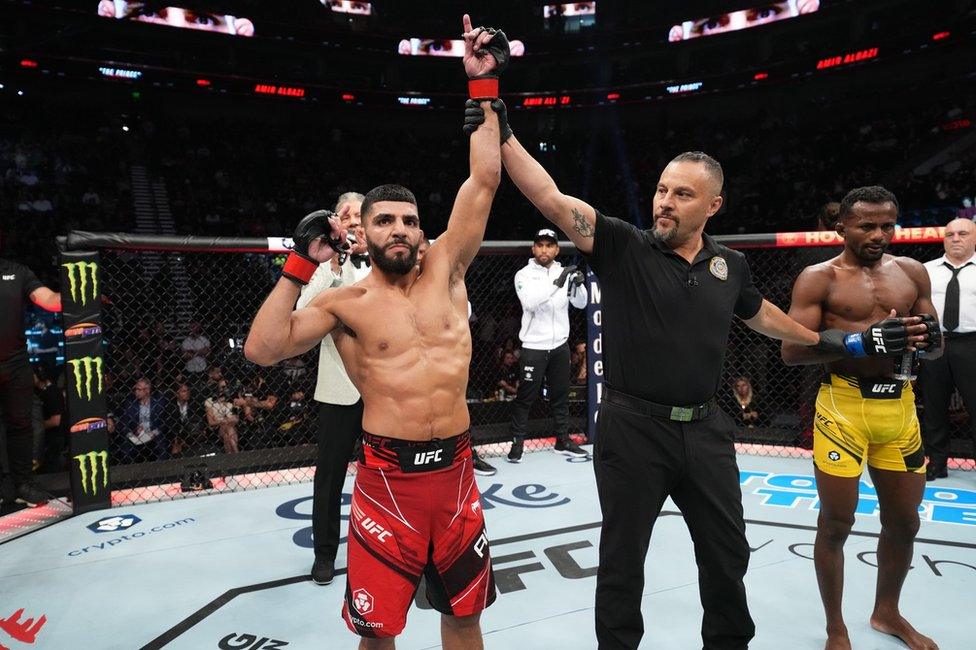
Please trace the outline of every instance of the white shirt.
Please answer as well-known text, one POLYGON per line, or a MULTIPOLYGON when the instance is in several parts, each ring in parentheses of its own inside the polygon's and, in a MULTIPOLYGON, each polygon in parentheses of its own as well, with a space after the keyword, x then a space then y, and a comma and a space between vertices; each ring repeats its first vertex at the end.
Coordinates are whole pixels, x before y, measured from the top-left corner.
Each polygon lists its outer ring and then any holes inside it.
MULTIPOLYGON (((360 399, 360 394, 349 378, 337 349, 331 333, 321 342, 314 399, 319 402, 338 405, 353 405, 360 399)), ((320 264, 307 285, 303 287, 295 308, 303 308, 316 296, 323 291, 352 284, 368 275, 371 268, 364 265, 358 270, 348 258, 340 269, 340 275, 336 276, 332 271, 330 263, 320 264)))
MULTIPOLYGON (((202 335, 195 337, 190 335, 183 341, 181 346, 183 351, 190 351, 195 353, 202 349, 211 347, 208 339, 202 335)), ((207 366, 206 357, 195 355, 188 360, 185 365, 185 371, 193 373, 200 373, 206 370, 207 366)))
MULTIPOLYGON (((976 332, 976 254, 961 265, 952 265, 957 269, 968 263, 957 275, 960 288, 960 303, 959 324, 954 333, 971 333, 976 332)), ((946 289, 953 273, 943 264, 949 262, 945 256, 938 259, 927 262, 924 265, 930 277, 932 299, 941 325, 943 319, 946 289)), ((943 333, 946 328, 942 327, 943 333)))
POLYGON ((144 404, 140 403, 139 408, 139 421, 136 430, 127 432, 127 437, 134 445, 142 445, 154 439, 161 431, 151 428, 150 407, 150 403, 144 404))
POLYGON ((523 312, 519 337, 524 348, 536 350, 552 350, 565 343, 569 336, 568 304, 580 309, 585 308, 587 301, 587 293, 584 285, 574 288, 572 295, 567 295, 569 277, 563 287, 557 287, 553 283, 563 271, 563 266, 555 260, 547 267, 543 267, 532 257, 526 266, 517 272, 514 279, 515 289, 522 306, 523 312))

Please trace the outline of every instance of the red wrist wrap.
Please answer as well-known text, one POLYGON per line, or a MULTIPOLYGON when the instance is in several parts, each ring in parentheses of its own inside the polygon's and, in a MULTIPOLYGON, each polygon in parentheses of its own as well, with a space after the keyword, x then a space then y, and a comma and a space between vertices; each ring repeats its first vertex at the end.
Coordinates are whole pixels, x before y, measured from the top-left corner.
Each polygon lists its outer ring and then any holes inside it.
POLYGON ((476 78, 468 80, 469 97, 472 99, 498 99, 499 81, 497 77, 489 77, 487 78, 476 78))
POLYGON ((318 268, 319 264, 312 260, 292 250, 283 267, 282 273, 287 277, 296 281, 302 284, 308 284, 312 276, 318 268))

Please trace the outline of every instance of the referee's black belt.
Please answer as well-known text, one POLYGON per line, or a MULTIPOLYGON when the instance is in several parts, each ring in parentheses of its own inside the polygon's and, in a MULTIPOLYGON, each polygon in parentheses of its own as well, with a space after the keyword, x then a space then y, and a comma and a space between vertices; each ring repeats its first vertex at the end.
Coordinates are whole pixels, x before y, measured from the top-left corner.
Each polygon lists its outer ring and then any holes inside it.
POLYGON ((952 341, 967 340, 971 338, 976 338, 976 332, 966 332, 962 333, 956 332, 944 332, 943 335, 946 340, 952 341))
POLYGON ((604 383, 603 398, 604 402, 629 409, 645 415, 681 422, 690 422, 704 419, 716 410, 717 406, 714 400, 701 404, 692 406, 673 406, 661 404, 626 394, 604 383))

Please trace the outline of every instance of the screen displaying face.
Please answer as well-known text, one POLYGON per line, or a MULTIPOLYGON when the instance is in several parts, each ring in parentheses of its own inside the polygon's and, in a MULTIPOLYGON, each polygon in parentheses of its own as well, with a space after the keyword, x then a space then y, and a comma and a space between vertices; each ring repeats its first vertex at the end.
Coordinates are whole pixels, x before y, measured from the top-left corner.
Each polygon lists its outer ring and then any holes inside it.
POLYGON ((179 28, 200 30, 247 37, 254 36, 254 25, 250 19, 197 9, 191 9, 175 6, 162 6, 156 3, 132 2, 125 0, 101 0, 98 5, 98 14, 104 17, 151 23, 179 28))
POLYGON ((714 15, 684 22, 671 28, 668 37, 671 42, 681 41, 754 27, 818 11, 820 7, 820 0, 789 0, 780 2, 771 2, 746 9, 718 13, 714 15))
MULTIPOLYGON (((462 39, 436 39, 411 38, 401 40, 398 46, 399 55, 461 57, 464 53, 464 44, 462 39)), ((525 48, 524 43, 519 40, 511 40, 510 45, 511 56, 524 56, 525 48)))
POLYGON ((363 2, 352 0, 320 0, 321 4, 334 12, 361 15, 371 15, 372 11, 372 7, 370 2, 363 2))
POLYGON ((543 6, 543 14, 546 19, 556 16, 572 17, 577 16, 595 15, 596 11, 596 1, 592 2, 581 2, 561 4, 552 4, 543 6))

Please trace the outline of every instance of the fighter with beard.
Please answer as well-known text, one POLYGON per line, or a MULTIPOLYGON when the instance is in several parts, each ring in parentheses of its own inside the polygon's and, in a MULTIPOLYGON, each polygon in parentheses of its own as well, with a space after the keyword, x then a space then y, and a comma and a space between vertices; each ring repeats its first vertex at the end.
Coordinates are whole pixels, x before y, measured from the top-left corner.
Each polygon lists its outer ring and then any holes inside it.
POLYGON ((459 190, 446 229, 417 264, 418 250, 423 236, 415 195, 400 185, 380 185, 366 194, 360 210, 373 272, 356 283, 319 294, 303 308, 292 310, 302 284, 343 245, 346 235, 337 214, 314 212, 300 222, 294 236, 295 247, 284 267, 282 276, 256 316, 244 347, 246 358, 263 366, 308 351, 332 332, 342 362, 364 402, 362 451, 358 459, 349 520, 347 584, 342 615, 349 628, 361 637, 360 648, 393 648, 422 576, 426 578, 428 600, 440 613, 443 648, 482 648, 479 613, 495 600, 495 588, 479 493, 474 480, 466 390, 472 348, 464 274, 480 248, 493 198, 500 180, 499 126, 489 101, 498 97, 497 75, 508 61, 508 44, 502 31, 472 27, 468 15, 464 16, 465 63, 472 105, 482 105, 487 119, 470 135, 470 174, 459 190))
POLYGON ((844 250, 833 259, 806 268, 795 282, 789 315, 808 328, 860 331, 867 325, 871 335, 848 343, 850 354, 844 355, 783 342, 783 359, 789 365, 824 364, 826 370, 817 400, 814 424, 814 463, 820 506, 814 554, 815 567, 827 620, 827 650, 849 650, 851 644, 842 614, 844 544, 851 530, 859 495, 859 480, 866 462, 877 494, 881 517, 876 598, 870 622, 874 629, 898 637, 912 650, 932 650, 936 643, 916 631, 899 613, 900 592, 912 560, 914 540, 919 527, 919 509, 925 486, 925 458, 911 381, 893 377, 896 362, 910 345, 932 360, 942 354, 940 329, 931 299, 930 281, 924 266, 916 260, 885 253, 895 233, 898 210, 897 198, 883 187, 873 186, 850 190, 841 203, 837 232, 844 238, 844 250), (914 341, 893 345, 887 333, 905 329, 903 317, 922 322, 907 329, 918 334, 914 341))

